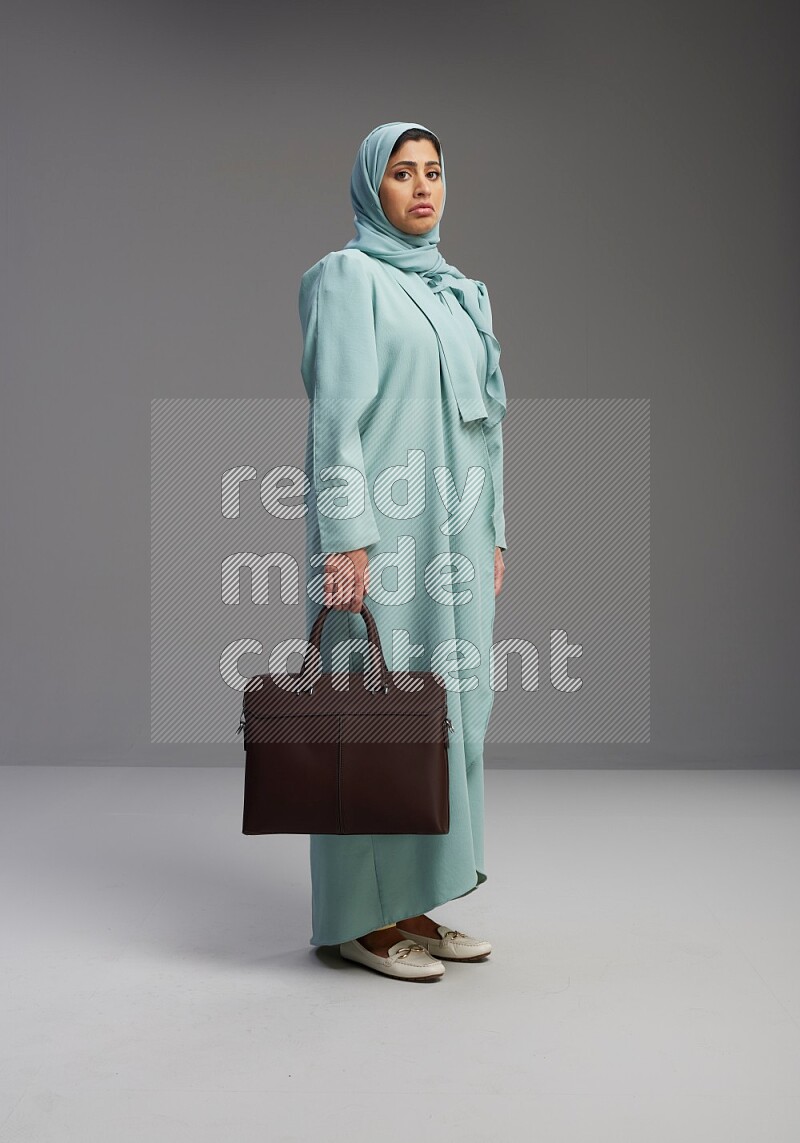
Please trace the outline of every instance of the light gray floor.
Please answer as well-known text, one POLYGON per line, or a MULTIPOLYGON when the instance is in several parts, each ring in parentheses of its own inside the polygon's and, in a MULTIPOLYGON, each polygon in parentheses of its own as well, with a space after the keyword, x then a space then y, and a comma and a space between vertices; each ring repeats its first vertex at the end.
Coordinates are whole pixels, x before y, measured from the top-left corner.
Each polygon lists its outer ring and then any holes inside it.
POLYGON ((786 771, 486 771, 487 883, 470 896, 432 911, 435 917, 495 943, 486 963, 448 965, 442 982, 420 985, 389 979, 311 947, 307 836, 244 837, 241 831, 241 769, 0 767, 2 926, 0 937, 0 1140, 4 1143, 180 1143, 380 1139, 643 1143, 795 1143, 800 1137, 800 774, 786 771))

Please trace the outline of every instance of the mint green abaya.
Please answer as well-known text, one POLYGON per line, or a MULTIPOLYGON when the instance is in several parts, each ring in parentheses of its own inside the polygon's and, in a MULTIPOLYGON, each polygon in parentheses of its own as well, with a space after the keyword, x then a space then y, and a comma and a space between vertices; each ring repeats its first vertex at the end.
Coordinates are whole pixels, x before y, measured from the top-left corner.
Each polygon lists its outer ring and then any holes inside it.
MULTIPOLYGON (((306 615, 308 630, 320 610, 325 554, 366 548, 371 582, 365 599, 378 627, 386 662, 390 670, 435 670, 447 679, 448 715, 453 725, 449 749, 451 825, 446 835, 311 835, 312 946, 341 943, 469 893, 486 879, 484 852, 483 743, 493 701, 489 672, 494 614, 494 547, 504 547, 502 418, 507 404, 486 285, 465 277, 438 254, 438 224, 424 236, 407 235, 389 223, 381 208, 378 190, 392 147, 401 133, 420 124, 396 122, 377 127, 361 144, 350 184, 357 236, 343 249, 329 253, 302 275, 299 302, 304 341, 302 376, 310 402, 305 470, 312 485, 306 533, 309 582, 306 615)), ((368 655, 334 660, 333 648, 347 640, 367 641, 363 619, 350 611, 332 610, 325 622, 322 641, 323 669, 360 671, 371 665, 368 655)))

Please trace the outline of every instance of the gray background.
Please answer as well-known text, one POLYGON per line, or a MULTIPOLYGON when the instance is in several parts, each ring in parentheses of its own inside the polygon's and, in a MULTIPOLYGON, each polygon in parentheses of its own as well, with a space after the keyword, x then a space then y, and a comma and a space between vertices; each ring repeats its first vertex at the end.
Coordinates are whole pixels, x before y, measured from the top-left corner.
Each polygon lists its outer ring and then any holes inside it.
MULTIPOLYGON (((490 287, 509 397, 643 397, 651 400, 651 739, 650 743, 487 745, 487 765, 795 767, 798 760, 797 644, 798 77, 796 5, 772 3, 559 3, 320 6, 8 3, 3 5, 3 408, 2 427, 4 628, 0 756, 5 763, 243 764, 241 744, 150 744, 150 400, 159 397, 294 397, 302 394, 297 288, 302 271, 353 234, 348 181, 357 145, 373 126, 391 119, 419 120, 441 134, 449 189, 440 249, 446 258, 490 287)), ((509 502, 507 578, 498 613, 524 599, 524 562, 509 502)))

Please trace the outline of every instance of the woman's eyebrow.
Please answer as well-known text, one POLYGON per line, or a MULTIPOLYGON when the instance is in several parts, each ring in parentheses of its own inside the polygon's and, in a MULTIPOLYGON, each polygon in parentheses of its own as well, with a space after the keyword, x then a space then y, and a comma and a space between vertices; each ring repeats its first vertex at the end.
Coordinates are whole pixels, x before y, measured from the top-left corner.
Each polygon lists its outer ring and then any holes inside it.
MULTIPOLYGON (((401 160, 391 165, 394 167, 401 165, 410 165, 417 168, 418 164, 416 161, 406 160, 401 160)), ((424 166, 440 165, 440 160, 431 160, 425 162, 424 166)))

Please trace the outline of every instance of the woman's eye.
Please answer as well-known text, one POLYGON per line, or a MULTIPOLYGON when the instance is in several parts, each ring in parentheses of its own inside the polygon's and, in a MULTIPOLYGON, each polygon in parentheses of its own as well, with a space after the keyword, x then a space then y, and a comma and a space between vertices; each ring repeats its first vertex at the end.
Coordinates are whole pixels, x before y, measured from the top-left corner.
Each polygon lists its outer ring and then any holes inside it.
MULTIPOLYGON (((409 175, 412 173, 407 170, 401 170, 396 173, 395 177, 400 180, 402 175, 409 175)), ((427 174, 432 175, 437 179, 441 177, 441 171, 428 171, 427 174)), ((402 181, 406 181, 404 178, 402 181)))

